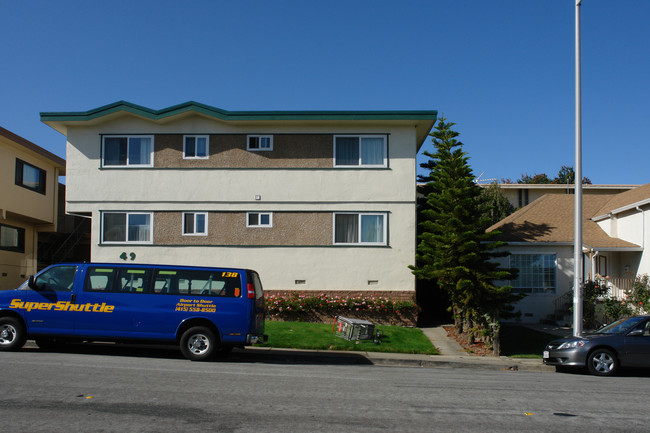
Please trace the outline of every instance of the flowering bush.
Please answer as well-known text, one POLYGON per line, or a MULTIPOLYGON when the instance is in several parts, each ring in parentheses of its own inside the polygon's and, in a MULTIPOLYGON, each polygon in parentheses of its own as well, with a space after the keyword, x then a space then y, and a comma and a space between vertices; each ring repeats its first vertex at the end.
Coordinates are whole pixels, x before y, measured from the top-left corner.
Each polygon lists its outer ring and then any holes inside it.
POLYGON ((385 297, 363 296, 330 296, 321 293, 317 295, 298 293, 293 293, 287 296, 272 294, 267 296, 265 300, 266 308, 269 317, 273 318, 292 313, 315 313, 336 315, 348 312, 374 312, 379 313, 412 312, 417 311, 417 305, 411 301, 395 301, 385 297))
POLYGON ((625 295, 623 299, 610 295, 607 283, 608 277, 603 277, 597 274, 594 281, 588 281, 585 286, 584 297, 584 307, 585 319, 589 318, 587 312, 592 312, 595 306, 595 301, 599 299, 602 303, 602 307, 606 322, 610 322, 618 319, 622 317, 637 314, 643 314, 647 312, 646 307, 650 301, 650 277, 646 274, 637 276, 634 281, 631 288, 625 291, 625 295))
POLYGON ((644 310, 650 301, 650 277, 646 274, 637 276, 633 284, 632 289, 628 294, 628 300, 636 310, 638 310, 643 313, 648 310, 644 310))

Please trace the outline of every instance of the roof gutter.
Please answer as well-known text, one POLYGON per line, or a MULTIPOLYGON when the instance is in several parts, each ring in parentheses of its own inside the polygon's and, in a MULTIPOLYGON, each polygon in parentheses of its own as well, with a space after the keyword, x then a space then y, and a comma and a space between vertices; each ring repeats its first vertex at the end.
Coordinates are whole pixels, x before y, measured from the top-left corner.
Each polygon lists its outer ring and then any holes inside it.
POLYGON ((640 206, 650 205, 650 199, 646 199, 635 203, 618 208, 611 211, 609 213, 590 218, 596 222, 609 218, 616 214, 631 210, 637 210, 641 211, 640 206))

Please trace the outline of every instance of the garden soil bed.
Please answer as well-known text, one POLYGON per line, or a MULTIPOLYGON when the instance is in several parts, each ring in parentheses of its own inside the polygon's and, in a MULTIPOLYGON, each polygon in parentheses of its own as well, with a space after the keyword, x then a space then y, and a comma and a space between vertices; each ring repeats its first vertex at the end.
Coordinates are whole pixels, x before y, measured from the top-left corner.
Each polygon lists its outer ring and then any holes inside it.
POLYGON ((465 333, 459 334, 454 326, 445 326, 444 329, 446 330, 448 337, 449 337, 457 341, 465 350, 465 351, 471 355, 480 356, 493 356, 493 352, 491 347, 487 347, 483 342, 476 342, 473 344, 468 344, 469 338, 469 334, 465 333))

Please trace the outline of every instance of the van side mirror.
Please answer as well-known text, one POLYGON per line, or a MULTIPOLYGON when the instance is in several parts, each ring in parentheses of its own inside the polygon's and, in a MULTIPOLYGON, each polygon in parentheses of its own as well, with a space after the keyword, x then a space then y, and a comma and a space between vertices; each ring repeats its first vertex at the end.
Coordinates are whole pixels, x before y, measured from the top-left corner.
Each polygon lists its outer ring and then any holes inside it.
POLYGON ((34 275, 30 275, 28 281, 28 287, 34 290, 38 290, 36 285, 34 275))

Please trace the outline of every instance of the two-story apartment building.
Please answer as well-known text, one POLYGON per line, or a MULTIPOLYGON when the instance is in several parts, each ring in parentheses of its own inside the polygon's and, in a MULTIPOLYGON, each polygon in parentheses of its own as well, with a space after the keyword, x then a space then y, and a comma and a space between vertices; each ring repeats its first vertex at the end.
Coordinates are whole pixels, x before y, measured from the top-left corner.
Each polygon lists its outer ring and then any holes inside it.
POLYGON ((54 232, 57 227, 57 205, 59 190, 58 178, 65 174, 65 160, 0 126, 0 290, 15 288, 29 276, 37 272, 38 232, 54 232))
POLYGON ((437 111, 262 111, 230 112, 191 101, 157 111, 122 101, 85 112, 41 112, 41 120, 67 137, 67 212, 92 216, 91 260, 245 267, 258 270, 267 290, 286 290, 395 292, 412 296, 416 282, 407 265, 413 264, 416 241, 416 155, 436 120, 437 111))

